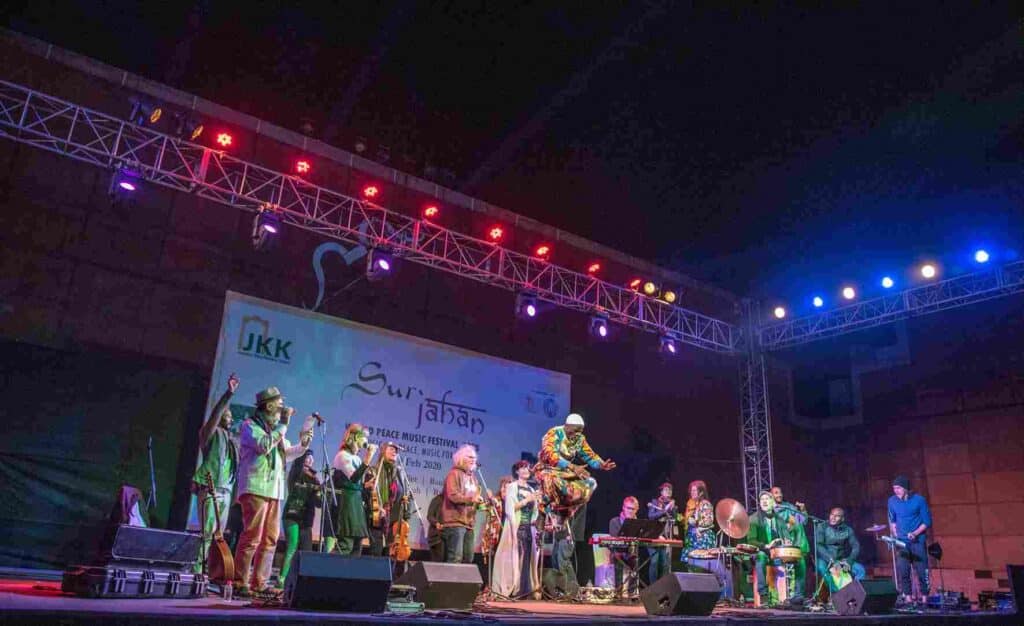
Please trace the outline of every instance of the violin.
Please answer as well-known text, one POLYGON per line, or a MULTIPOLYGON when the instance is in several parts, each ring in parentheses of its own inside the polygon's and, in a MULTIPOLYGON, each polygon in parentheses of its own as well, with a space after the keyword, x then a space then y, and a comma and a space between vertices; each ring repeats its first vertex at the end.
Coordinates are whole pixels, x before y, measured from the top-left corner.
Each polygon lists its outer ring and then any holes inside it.
MULTIPOLYGON (((412 550, 408 542, 410 527, 409 523, 404 519, 404 515, 400 514, 397 521, 393 523, 391 531, 393 539, 389 550, 390 556, 397 561, 406 561, 410 558, 412 550)), ((399 511, 403 511, 408 501, 408 495, 403 495, 400 500, 399 511)))

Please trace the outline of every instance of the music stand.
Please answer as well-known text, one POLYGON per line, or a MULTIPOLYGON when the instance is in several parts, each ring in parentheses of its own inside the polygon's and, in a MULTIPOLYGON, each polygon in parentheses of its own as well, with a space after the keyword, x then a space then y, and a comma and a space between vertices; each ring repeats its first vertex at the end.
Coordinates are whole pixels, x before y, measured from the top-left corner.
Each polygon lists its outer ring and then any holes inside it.
POLYGON ((660 537, 664 531, 665 526, 664 521, 659 520, 637 519, 626 519, 623 523, 619 532, 619 536, 643 539, 656 539, 660 537))

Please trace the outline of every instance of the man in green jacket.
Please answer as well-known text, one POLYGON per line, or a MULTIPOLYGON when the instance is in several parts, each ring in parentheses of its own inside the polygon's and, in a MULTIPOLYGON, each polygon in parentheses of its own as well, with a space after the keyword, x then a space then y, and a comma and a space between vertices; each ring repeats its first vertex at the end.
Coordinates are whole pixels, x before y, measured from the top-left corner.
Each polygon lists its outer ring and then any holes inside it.
POLYGON ((228 405, 239 384, 239 379, 232 373, 228 379, 227 388, 215 405, 199 433, 199 445, 202 460, 192 478, 192 489, 197 498, 199 519, 202 526, 202 539, 199 560, 196 567, 196 572, 202 572, 215 531, 223 533, 228 517, 238 464, 237 442, 231 433, 233 417, 228 405), (221 523, 217 527, 217 513, 221 523), (208 488, 211 482, 214 489, 208 488))
MULTIPOLYGON (((745 542, 759 548, 754 565, 757 569, 758 583, 757 593, 764 599, 768 598, 768 589, 766 571, 767 565, 782 566, 780 561, 771 559, 769 553, 772 548, 783 546, 794 546, 800 548, 805 556, 808 554, 809 544, 802 525, 786 510, 777 510, 775 499, 770 491, 762 491, 759 495, 758 503, 759 511, 750 517, 750 527, 745 542)), ((791 587, 792 593, 791 602, 795 603, 803 601, 806 570, 806 562, 803 558, 793 564, 795 579, 791 587)))

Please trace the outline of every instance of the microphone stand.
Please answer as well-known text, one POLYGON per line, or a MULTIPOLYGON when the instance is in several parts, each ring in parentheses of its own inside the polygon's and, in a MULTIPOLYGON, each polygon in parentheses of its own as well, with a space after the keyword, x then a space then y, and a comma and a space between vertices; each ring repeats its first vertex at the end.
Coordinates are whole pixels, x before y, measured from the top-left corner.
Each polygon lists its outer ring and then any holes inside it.
POLYGON ((321 506, 320 537, 319 552, 326 552, 327 535, 325 535, 325 529, 330 528, 330 537, 334 537, 335 533, 331 513, 332 509, 328 507, 329 501, 334 503, 334 508, 338 507, 337 496, 333 480, 333 475, 331 463, 326 447, 326 435, 327 427, 326 420, 322 420, 319 424, 321 431, 320 441, 323 458, 323 467, 322 472, 324 476, 321 486, 321 506))

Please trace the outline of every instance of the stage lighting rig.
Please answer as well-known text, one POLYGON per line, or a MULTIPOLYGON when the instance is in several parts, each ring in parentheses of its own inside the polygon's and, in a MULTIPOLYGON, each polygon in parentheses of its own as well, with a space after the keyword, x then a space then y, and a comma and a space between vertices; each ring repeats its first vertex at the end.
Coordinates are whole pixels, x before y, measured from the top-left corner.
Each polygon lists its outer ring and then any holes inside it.
POLYGON ((671 356, 675 356, 678 349, 675 340, 668 336, 663 336, 660 338, 659 351, 662 353, 671 356))
POLYGON ((591 335, 596 338, 602 340, 607 339, 609 334, 609 325, 607 317, 603 315, 594 315, 590 317, 589 326, 589 330, 591 335))
POLYGON ((199 139, 204 130, 204 125, 198 118, 186 113, 175 113, 174 118, 175 123, 174 132, 176 136, 183 139, 187 138, 192 141, 199 139))
POLYGON ((388 276, 393 270, 395 266, 393 256, 379 249, 374 248, 370 250, 367 256, 366 277, 371 282, 376 282, 388 276))
POLYGON ((516 293, 515 312, 516 316, 522 319, 532 319, 536 317, 538 310, 536 297, 532 295, 524 293, 516 293))
POLYGON ((252 244, 255 250, 260 251, 267 249, 276 236, 281 232, 281 224, 280 219, 275 213, 271 205, 263 204, 257 212, 253 222, 253 227, 251 235, 252 244))
POLYGON ((116 168, 113 173, 108 191, 109 195, 113 198, 130 194, 138 190, 140 186, 140 179, 139 175, 121 166, 116 168))
POLYGON ((139 126, 154 125, 161 119, 163 112, 162 108, 150 102, 138 99, 133 99, 129 117, 130 122, 139 126))

